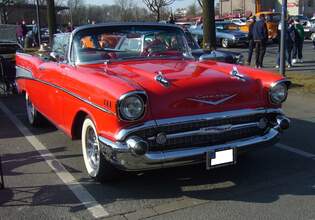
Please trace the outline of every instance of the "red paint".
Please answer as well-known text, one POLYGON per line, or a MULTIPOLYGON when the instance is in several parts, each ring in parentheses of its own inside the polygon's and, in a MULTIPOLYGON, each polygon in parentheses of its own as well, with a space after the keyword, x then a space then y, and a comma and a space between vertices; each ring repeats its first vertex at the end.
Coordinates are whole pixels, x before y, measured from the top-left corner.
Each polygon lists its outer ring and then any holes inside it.
POLYGON ((233 110, 249 108, 268 107, 281 107, 271 105, 268 100, 268 91, 271 84, 284 78, 274 73, 250 68, 238 65, 239 72, 247 76, 246 83, 229 75, 233 65, 219 63, 211 61, 205 62, 199 62, 183 60, 155 60, 113 62, 109 64, 95 64, 74 66, 52 62, 44 62, 37 57, 18 54, 16 60, 17 65, 31 71, 36 80, 32 80, 20 78, 17 81, 21 91, 26 91, 29 95, 36 108, 66 133, 71 136, 75 117, 80 111, 84 112, 92 118, 95 123, 99 134, 113 140, 116 133, 122 128, 150 120, 155 119, 233 110), (145 90, 148 96, 148 108, 145 116, 141 121, 133 122, 120 121, 117 115, 116 103, 121 95, 136 90, 145 90), (219 95, 232 95, 237 94, 234 98, 220 105, 213 106, 192 101, 187 98, 215 99, 219 95), (172 85, 167 88, 155 81, 154 77, 160 70, 172 85), (106 109, 112 113, 107 113, 73 96, 73 94, 96 105, 106 109), (105 101, 110 102, 111 106, 105 105, 105 101), (43 82, 52 83, 54 87, 43 82))

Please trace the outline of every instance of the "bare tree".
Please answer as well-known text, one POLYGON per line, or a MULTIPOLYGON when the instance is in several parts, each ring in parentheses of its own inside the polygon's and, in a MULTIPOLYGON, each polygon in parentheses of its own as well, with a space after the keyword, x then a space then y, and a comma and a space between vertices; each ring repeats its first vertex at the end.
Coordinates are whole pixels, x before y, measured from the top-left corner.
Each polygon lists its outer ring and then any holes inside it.
POLYGON ((192 4, 187 7, 187 15, 196 16, 200 13, 200 8, 197 4, 196 6, 196 2, 193 2, 192 4))
POLYGON ((130 20, 132 16, 132 12, 131 10, 133 7, 133 2, 130 0, 115 0, 116 5, 119 6, 120 10, 120 14, 121 18, 122 21, 126 21, 130 20))
POLYGON ((143 0, 143 2, 147 7, 150 11, 156 15, 156 21, 160 21, 161 14, 161 10, 162 8, 170 5, 174 3, 177 0, 143 0))

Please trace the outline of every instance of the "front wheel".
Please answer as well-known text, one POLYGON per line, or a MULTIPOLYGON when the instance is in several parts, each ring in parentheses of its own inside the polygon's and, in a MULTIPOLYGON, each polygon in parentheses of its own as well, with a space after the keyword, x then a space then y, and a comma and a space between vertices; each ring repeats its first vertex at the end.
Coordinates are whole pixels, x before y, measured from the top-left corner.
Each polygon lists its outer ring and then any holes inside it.
POLYGON ((312 33, 311 38, 311 39, 314 43, 315 39, 315 33, 312 33))
POLYGON ((39 126, 43 123, 44 119, 42 115, 37 111, 32 102, 28 94, 26 92, 25 97, 26 106, 27 116, 28 120, 31 125, 35 127, 39 126))
POLYGON ((85 166, 88 173, 92 178, 98 181, 111 180, 115 179, 119 175, 119 171, 114 168, 105 158, 101 151, 97 133, 96 128, 92 120, 88 117, 83 121, 82 132, 82 150, 85 166))
POLYGON ((228 48, 229 46, 229 44, 228 39, 222 39, 221 42, 222 47, 224 48, 228 48))

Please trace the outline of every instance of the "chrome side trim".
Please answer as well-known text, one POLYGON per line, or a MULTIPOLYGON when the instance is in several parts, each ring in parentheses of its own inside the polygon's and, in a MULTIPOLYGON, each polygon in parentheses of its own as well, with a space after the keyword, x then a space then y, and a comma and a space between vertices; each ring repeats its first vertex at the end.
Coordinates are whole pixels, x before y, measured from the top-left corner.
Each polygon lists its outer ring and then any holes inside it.
POLYGON ((282 110, 280 109, 269 109, 260 108, 256 109, 247 109, 231 111, 203 114, 199 115, 185 116, 180 117, 163 119, 148 121, 144 123, 127 128, 121 130, 115 135, 115 139, 118 141, 122 141, 131 133, 141 130, 146 129, 153 128, 157 126, 167 126, 176 124, 189 123, 201 121, 205 121, 223 119, 228 119, 230 118, 246 116, 258 114, 262 114, 275 113, 283 115, 284 114, 282 110))
POLYGON ((33 80, 44 84, 55 88, 66 93, 71 96, 97 109, 109 114, 116 115, 115 113, 94 103, 72 92, 64 88, 49 82, 34 78, 31 71, 19 66, 16 66, 17 72, 16 78, 23 78, 33 80), (20 73, 18 76, 18 71, 20 71, 20 73))

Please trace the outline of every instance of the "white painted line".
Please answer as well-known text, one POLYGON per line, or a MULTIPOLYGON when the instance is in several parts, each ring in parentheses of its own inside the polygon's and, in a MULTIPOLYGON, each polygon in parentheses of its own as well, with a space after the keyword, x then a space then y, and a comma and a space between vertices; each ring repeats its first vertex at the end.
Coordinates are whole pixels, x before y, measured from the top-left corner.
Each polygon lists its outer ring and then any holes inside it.
POLYGON ((275 145, 277 147, 284 150, 288 151, 292 153, 294 153, 307 158, 315 159, 315 154, 312 154, 301 150, 296 148, 292 147, 282 144, 279 143, 275 145))
POLYGON ((14 115, 10 111, 1 101, 0 103, 0 108, 8 117, 25 137, 27 140, 38 152, 45 160, 45 161, 57 175, 61 179, 63 183, 69 187, 69 188, 81 202, 90 212, 94 218, 101 218, 109 216, 109 214, 95 199, 81 184, 77 181, 55 157, 31 132, 28 128, 24 126, 22 122, 14 115))

